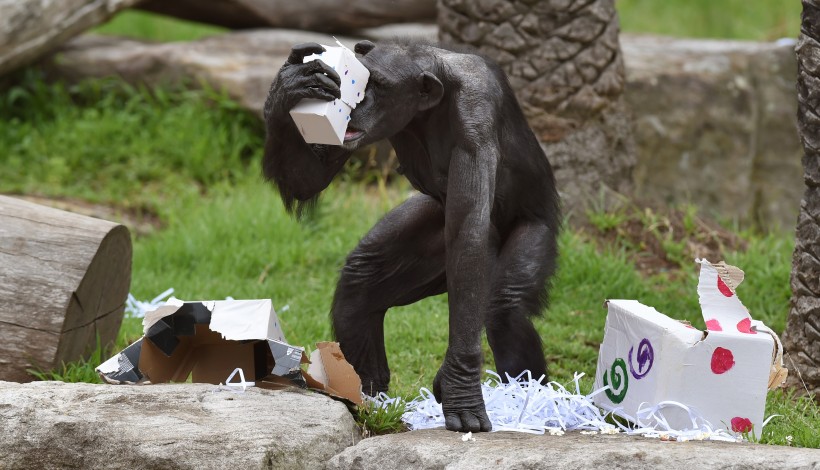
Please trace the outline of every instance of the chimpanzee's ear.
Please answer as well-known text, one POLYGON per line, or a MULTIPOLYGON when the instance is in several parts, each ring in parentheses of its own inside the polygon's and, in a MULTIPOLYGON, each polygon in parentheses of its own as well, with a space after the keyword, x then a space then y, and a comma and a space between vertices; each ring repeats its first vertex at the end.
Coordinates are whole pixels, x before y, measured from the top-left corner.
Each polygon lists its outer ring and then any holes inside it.
POLYGON ((444 92, 442 83, 436 76, 429 72, 425 71, 418 76, 418 79, 420 98, 418 109, 419 111, 423 111, 429 109, 438 105, 442 98, 444 92))
POLYGON ((357 43, 354 47, 354 52, 363 55, 365 55, 377 46, 373 42, 366 40, 364 40, 357 43))

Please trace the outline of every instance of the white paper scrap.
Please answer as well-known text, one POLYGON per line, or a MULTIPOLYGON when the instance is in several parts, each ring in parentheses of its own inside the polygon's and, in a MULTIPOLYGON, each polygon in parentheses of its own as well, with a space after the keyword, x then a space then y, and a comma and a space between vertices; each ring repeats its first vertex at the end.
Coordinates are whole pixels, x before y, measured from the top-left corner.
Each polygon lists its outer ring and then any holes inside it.
POLYGON ((249 387, 255 386, 255 382, 250 382, 246 381, 242 368, 236 368, 228 377, 225 382, 225 386, 234 388, 238 391, 241 387, 242 392, 246 391, 248 386, 249 387), (239 375, 239 382, 231 382, 238 373, 239 375))

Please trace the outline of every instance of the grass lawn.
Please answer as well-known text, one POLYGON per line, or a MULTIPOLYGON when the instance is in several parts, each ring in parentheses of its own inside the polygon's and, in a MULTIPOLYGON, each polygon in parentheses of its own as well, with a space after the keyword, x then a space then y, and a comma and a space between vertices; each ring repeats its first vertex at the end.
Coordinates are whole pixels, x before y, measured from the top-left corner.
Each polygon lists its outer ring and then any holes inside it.
POLYGON ((797 0, 615 0, 623 31, 633 33, 648 33, 671 36, 713 38, 747 39, 765 41, 775 40, 784 37, 796 38, 799 32, 801 3, 797 0))
MULTIPOLYGON (((364 186, 343 173, 325 194, 315 214, 300 224, 285 214, 275 191, 261 180, 258 169, 263 137, 262 125, 230 100, 213 91, 144 90, 113 81, 92 81, 79 86, 46 85, 34 68, 20 74, 20 85, 0 92, 0 192, 75 199, 113 206, 123 213, 158 226, 145 235, 135 235, 132 292, 138 299, 149 299, 171 286, 182 299, 270 298, 279 312, 289 342, 310 347, 317 341, 330 339, 328 313, 337 274, 349 250, 376 220, 410 194, 408 185, 364 186)), ((535 323, 543 338, 553 380, 569 381, 575 371, 588 374, 581 383, 590 390, 606 312, 601 305, 606 298, 634 298, 703 329, 696 294, 696 268, 693 262, 676 275, 662 273, 644 277, 634 268, 628 247, 601 247, 583 233, 567 230, 561 237, 561 265, 552 290, 552 307, 535 323)), ((617 0, 625 30, 764 39, 794 34, 793 14, 785 14, 786 33, 780 33, 778 12, 796 10, 784 2, 759 0, 754 4, 765 13, 752 15, 738 2, 617 0), (682 11, 733 12, 732 25, 694 30, 703 17, 671 14, 673 4, 682 11)), ((429 387, 445 353, 447 338, 447 296, 439 296, 389 312, 385 324, 392 394, 414 396, 421 386, 429 387)), ((783 331, 788 310, 792 233, 764 235, 747 233, 748 250, 726 254, 726 261, 744 268, 748 276, 739 294, 754 316, 778 331, 783 331)), ((820 411, 815 403, 774 391, 769 396, 766 415, 782 414, 766 427, 761 442, 820 447, 820 411)), ((146 13, 128 12, 99 30, 158 40, 182 40, 218 33, 219 29, 162 20, 146 13)), ((49 376, 74 380, 96 380, 92 369, 111 352, 99 352, 86 363, 71 364, 49 376)), ((116 347, 121 348, 141 335, 140 320, 126 318, 116 347)), ((493 368, 492 355, 485 343, 486 368, 493 368)))

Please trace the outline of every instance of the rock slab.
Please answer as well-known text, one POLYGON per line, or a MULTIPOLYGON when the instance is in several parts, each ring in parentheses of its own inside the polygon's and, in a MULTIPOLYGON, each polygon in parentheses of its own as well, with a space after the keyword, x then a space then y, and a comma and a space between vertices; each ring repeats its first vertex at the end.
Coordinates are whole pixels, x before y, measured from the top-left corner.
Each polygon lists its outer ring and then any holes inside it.
POLYGON ((463 434, 440 430, 418 431, 359 440, 360 432, 345 405, 318 394, 297 389, 271 391, 255 388, 239 393, 206 384, 172 384, 137 386, 50 382, 20 383, 0 382, 0 469, 65 468, 256 469, 380 469, 440 468, 455 469, 496 468, 573 470, 591 468, 609 468, 687 470, 699 468, 730 469, 820 469, 820 450, 761 445, 711 442, 670 442, 620 435, 582 435, 576 432, 554 437, 505 432, 474 434, 474 441, 462 441, 463 434))
MULTIPOLYGON (((49 67, 56 75, 72 80, 94 77, 118 76, 131 83, 145 83, 152 86, 163 85, 181 85, 200 86, 204 84, 218 90, 223 90, 243 106, 260 116, 271 82, 287 58, 293 45, 305 42, 317 42, 328 45, 335 44, 333 37, 327 34, 285 29, 268 29, 230 33, 190 42, 148 43, 129 39, 94 35, 85 35, 66 44, 53 58, 49 67)), ((338 35, 340 41, 350 48, 358 41, 338 35)))
POLYGON ((626 98, 634 118, 634 134, 638 161, 634 170, 635 195, 663 203, 693 203, 708 213, 736 220, 766 230, 775 226, 790 227, 796 222, 802 189, 801 147, 797 132, 796 61, 793 42, 758 42, 672 38, 624 35, 621 39, 627 73, 626 98))
POLYGON ((0 381, 0 469, 54 468, 148 468, 181 469, 235 468, 306 469, 322 468, 329 458, 358 441, 360 435, 355 423, 345 405, 318 394, 295 389, 276 391, 249 388, 246 392, 216 391, 217 386, 205 384, 180 384, 136 386, 52 382, 18 383, 0 381))
POLYGON ((605 468, 683 470, 702 469, 740 469, 749 470, 820 469, 820 450, 746 444, 711 442, 664 442, 652 439, 614 435, 599 435, 589 436, 578 433, 568 433, 562 436, 542 436, 508 432, 474 434, 475 441, 462 441, 462 434, 439 430, 428 430, 366 439, 332 458, 328 464, 329 469, 386 470, 416 468, 433 468, 450 470, 488 468, 569 470, 605 468))

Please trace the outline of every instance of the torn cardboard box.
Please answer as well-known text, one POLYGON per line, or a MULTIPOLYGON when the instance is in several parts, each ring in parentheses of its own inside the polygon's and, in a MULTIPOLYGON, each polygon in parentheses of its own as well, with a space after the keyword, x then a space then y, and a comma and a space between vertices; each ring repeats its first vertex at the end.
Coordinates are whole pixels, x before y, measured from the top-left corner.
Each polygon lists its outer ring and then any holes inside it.
POLYGON ((361 381, 352 366, 346 361, 338 343, 334 342, 321 342, 316 344, 317 349, 313 351, 310 357, 310 363, 307 372, 303 374, 308 386, 334 397, 346 398, 358 406, 363 402, 361 396, 362 390, 361 381))
MULTIPOLYGON (((186 302, 173 298, 153 312, 148 312, 143 320, 144 336, 96 368, 103 381, 113 384, 145 384, 171 382, 186 382, 190 376, 192 382, 221 384, 239 367, 246 378, 261 387, 274 388, 285 386, 308 386, 306 378, 310 379, 310 387, 337 398, 342 398, 357 404, 361 402, 361 381, 339 351, 326 358, 323 354, 316 356, 317 364, 310 364, 303 348, 290 345, 286 341, 278 318, 269 300, 239 300, 186 302), (324 381, 303 375, 302 364, 331 370, 324 381), (343 369, 345 374, 334 373, 343 369)), ((320 348, 333 348, 334 342, 320 348)))
POLYGON ((289 112, 300 133, 307 143, 312 143, 342 146, 352 110, 364 99, 366 86, 370 74, 368 69, 356 58, 354 53, 337 41, 338 47, 324 46, 325 52, 304 57, 304 62, 315 60, 321 60, 330 66, 338 73, 341 80, 340 90, 342 97, 331 102, 315 99, 304 99, 289 112))
POLYGON ((597 405, 643 426, 664 426, 677 430, 696 429, 695 416, 709 421, 712 429, 724 428, 736 434, 750 432, 760 436, 763 420, 767 390, 782 384, 788 371, 782 367, 782 347, 776 334, 759 321, 753 320, 737 296, 736 289, 744 277, 739 268, 720 263, 713 265, 705 260, 696 260, 701 264, 698 291, 703 316, 708 330, 700 331, 685 323, 678 321, 634 300, 609 300, 604 340, 600 348, 594 388, 610 387, 604 392, 597 395, 594 400, 597 405))

